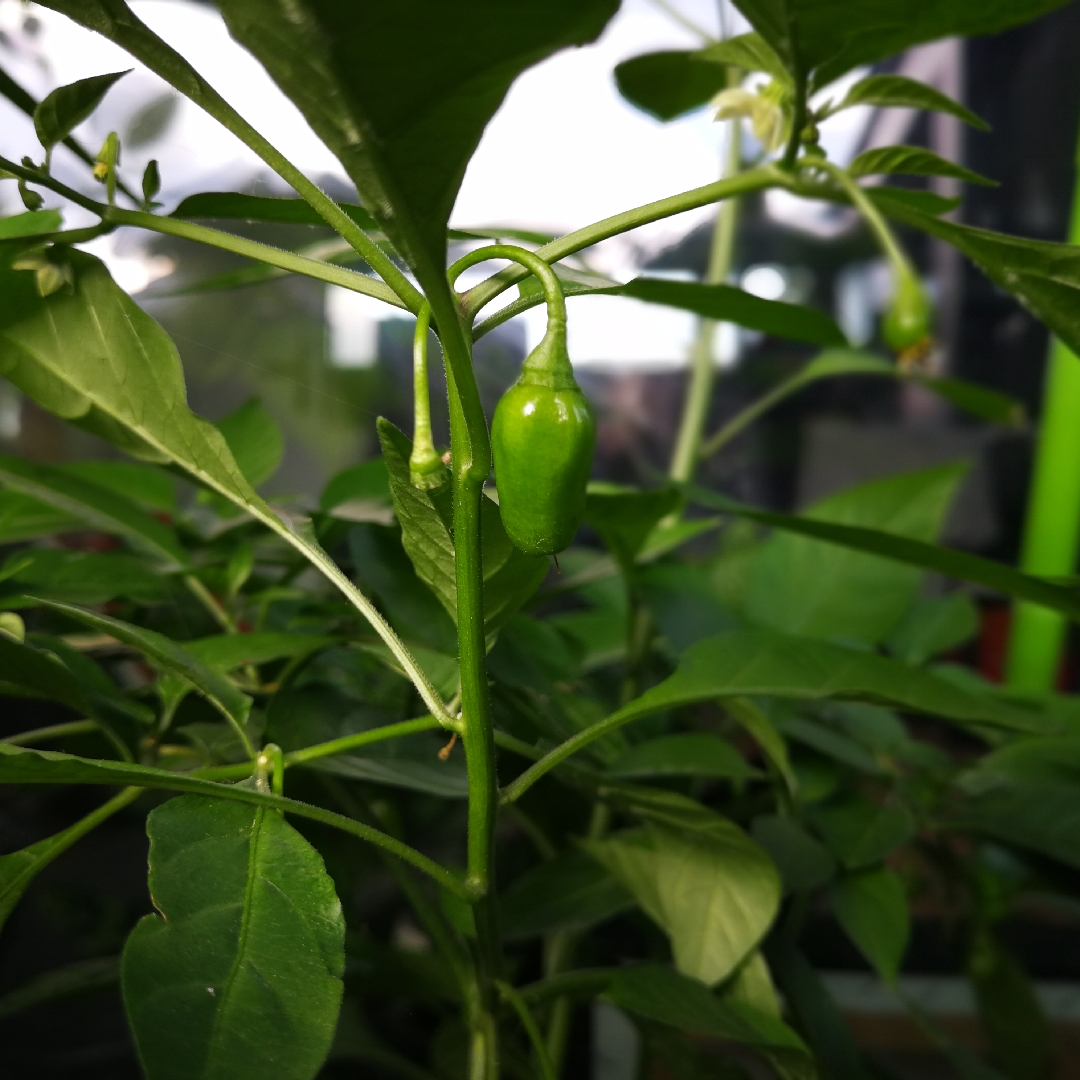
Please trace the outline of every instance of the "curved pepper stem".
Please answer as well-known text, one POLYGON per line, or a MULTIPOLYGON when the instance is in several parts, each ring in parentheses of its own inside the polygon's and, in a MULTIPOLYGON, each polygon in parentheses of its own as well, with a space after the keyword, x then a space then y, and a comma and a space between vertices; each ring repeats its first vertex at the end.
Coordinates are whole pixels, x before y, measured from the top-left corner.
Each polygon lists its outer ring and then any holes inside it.
POLYGON ((492 259, 504 259, 515 262, 529 270, 539 281, 543 290, 547 307, 548 322, 544 338, 525 360, 522 370, 521 382, 558 389, 577 388, 567 350, 565 297, 559 279, 548 263, 535 253, 515 245, 495 244, 476 249, 455 262, 447 272, 452 284, 467 267, 492 259))
POLYGON ((425 302, 418 313, 413 344, 414 405, 413 447, 409 460, 411 480, 414 487, 424 490, 430 490, 441 486, 447 481, 447 470, 433 442, 431 423, 430 396, 428 377, 428 350, 431 315, 430 305, 425 302))

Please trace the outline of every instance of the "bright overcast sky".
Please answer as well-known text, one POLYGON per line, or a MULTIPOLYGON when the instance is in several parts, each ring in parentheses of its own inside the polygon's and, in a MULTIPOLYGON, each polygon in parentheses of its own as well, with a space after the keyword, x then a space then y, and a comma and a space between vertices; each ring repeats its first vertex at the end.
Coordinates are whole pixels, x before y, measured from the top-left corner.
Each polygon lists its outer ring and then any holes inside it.
MULTIPOLYGON (((624 209, 714 180, 718 174, 723 134, 705 109, 668 125, 654 121, 623 101, 613 85, 612 70, 621 59, 660 48, 695 47, 697 38, 649 0, 624 0, 620 11, 595 45, 558 54, 519 78, 487 131, 466 176, 452 219, 457 225, 518 224, 562 233, 624 209), (550 110, 551 97, 565 102, 565 109, 550 110)), ((342 169, 253 58, 232 41, 215 9, 181 0, 134 0, 132 5, 142 19, 186 57, 249 120, 309 175, 342 174, 342 169)), ((25 7, 17 0, 0 0, 0 25, 13 47, 0 46, 0 63, 38 98, 59 84, 105 72, 136 68, 111 91, 99 111, 75 133, 94 151, 110 129, 123 133, 146 102, 172 91, 120 49, 48 9, 31 8, 42 25, 32 37, 22 30, 25 7)), ((133 188, 149 156, 159 159, 166 207, 193 191, 241 188, 266 169, 252 152, 190 102, 182 101, 163 137, 144 148, 126 146, 122 166, 133 188)), ((624 340, 610 360, 634 361, 647 355, 671 363, 684 358, 690 323, 676 314, 625 301, 628 322, 614 333, 624 340)), ((678 238, 709 214, 707 209, 655 224, 607 247, 599 253, 603 268, 619 277, 633 273, 640 246, 651 251, 678 238)), ((17 158, 38 148, 29 119, 0 99, 0 153, 17 158)), ((713 32, 717 24, 716 0, 679 0, 679 10, 713 32)), ((58 149, 54 170, 74 186, 88 187, 85 168, 58 149)), ((0 210, 16 211, 14 183, 0 187, 0 210)), ((594 333, 581 324, 580 342, 591 352, 594 333)), ((122 243, 100 253, 115 259, 124 252, 122 243)), ((537 332, 536 318, 530 320, 529 337, 537 332)))

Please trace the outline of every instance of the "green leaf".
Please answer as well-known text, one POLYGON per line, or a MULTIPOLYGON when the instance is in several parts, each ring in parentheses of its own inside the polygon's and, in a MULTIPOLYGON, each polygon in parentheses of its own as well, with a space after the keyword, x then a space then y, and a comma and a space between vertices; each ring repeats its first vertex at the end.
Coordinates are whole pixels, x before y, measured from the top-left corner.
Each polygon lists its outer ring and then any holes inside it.
POLYGON ((968 960, 968 975, 975 993, 982 1033, 990 1045, 994 1061, 1008 1077, 1017 1080, 1047 1080, 1053 1075, 1054 1056, 1050 1026, 1031 980, 1014 957, 1003 948, 990 929, 981 929, 975 932, 968 960))
POLYGON ((961 775, 956 786, 965 797, 954 809, 950 819, 960 827, 1047 855, 1072 867, 1080 867, 1080 852, 1076 843, 1080 821, 1080 736, 1052 736, 1043 738, 1019 740, 994 751, 982 759, 976 767, 961 775))
POLYGON ((910 0, 902 5, 893 0, 736 0, 736 6, 783 60, 789 71, 815 75, 814 84, 820 88, 856 66, 875 63, 918 44, 950 36, 965 36, 994 33, 1029 20, 1062 5, 1063 0, 984 0, 976 5, 963 0, 910 0))
POLYGON ((588 488, 584 521, 599 534, 605 545, 623 568, 631 567, 657 523, 679 505, 680 499, 678 492, 669 488, 647 491, 592 481, 588 488))
POLYGON ((221 432, 238 467, 253 488, 259 487, 273 476, 280 464, 284 451, 284 437, 279 427, 257 398, 253 398, 217 423, 217 427, 221 432))
POLYGON ((122 77, 128 74, 129 70, 87 78, 58 88, 46 96, 36 108, 33 116, 35 131, 43 147, 48 150, 68 137, 73 129, 89 117, 96 109, 110 88, 122 77))
POLYGON ((89 461, 69 463, 59 467, 62 471, 113 491, 136 503, 152 510, 167 514, 175 513, 177 505, 176 483, 173 477, 157 467, 120 461, 89 461))
POLYGON ((738 1001, 721 999, 695 979, 658 965, 640 964, 620 969, 609 984, 604 996, 620 1008, 651 1020, 697 1034, 763 1047, 792 1050, 806 1053, 806 1047, 795 1033, 779 1020, 738 1001))
MULTIPOLYGON (((741 622, 720 599, 707 568, 687 563, 666 562, 661 564, 639 568, 635 571, 634 586, 640 599, 652 616, 668 650, 676 656, 697 641, 716 633, 736 628, 741 622)), ((650 535, 656 537, 656 529, 650 535)))
POLYGON ((933 192, 909 188, 902 188, 885 185, 872 185, 863 189, 873 202, 881 201, 887 205, 905 207, 917 213, 932 216, 938 216, 959 208, 962 203, 962 197, 945 197, 933 192))
POLYGON ((728 322, 775 336, 825 346, 841 346, 847 344, 844 335, 832 318, 819 310, 805 306, 760 298, 733 286, 648 278, 637 278, 622 286, 592 290, 593 294, 625 296, 651 303, 687 310, 709 319, 728 322))
POLYGON ((73 475, 61 468, 35 464, 7 455, 0 455, 0 482, 10 489, 32 497, 82 521, 91 527, 123 538, 137 550, 161 563, 166 570, 175 570, 187 565, 189 558, 173 530, 120 494, 94 482, 86 476, 73 475))
POLYGON ((786 743, 783 737, 763 710, 747 699, 735 697, 724 702, 726 710, 756 742, 770 764, 783 779, 790 794, 794 795, 798 789, 798 783, 790 760, 786 743))
POLYGON ((678 50, 654 52, 632 58, 617 65, 614 73, 618 89, 627 100, 660 120, 671 120, 708 103, 717 93, 730 85, 729 67, 744 71, 765 71, 786 81, 787 75, 778 57, 758 34, 744 34, 698 50, 678 50))
POLYGON ((85 689, 76 677, 61 660, 50 652, 17 642, 5 634, 0 634, 0 681, 17 687, 31 696, 38 696, 63 703, 76 711, 84 714, 90 711, 85 689))
POLYGON ((646 913, 669 935, 678 970, 711 986, 729 976, 760 942, 776 914, 780 898, 780 880, 769 858, 735 824, 712 814, 708 821, 691 830, 650 823, 642 829, 621 832, 601 841, 582 841, 587 851, 617 877, 633 893, 646 913))
POLYGON ((891 984, 897 979, 910 932, 910 920, 903 885, 895 873, 887 868, 882 867, 843 877, 832 889, 832 904, 836 917, 847 934, 883 979, 891 984))
POLYGON ((378 418, 377 427, 396 515, 402 531, 402 544, 421 580, 425 582, 456 622, 456 576, 454 547, 447 524, 432 498, 431 493, 413 486, 408 464, 412 446, 411 440, 387 420, 378 418))
POLYGON ((0 490, 0 545, 35 539, 57 533, 73 531, 81 527, 80 519, 59 511, 53 507, 36 499, 7 490, 0 490))
POLYGON ((20 898, 35 876, 79 839, 135 799, 139 789, 127 789, 63 831, 15 852, 0 857, 0 929, 2 927, 20 898))
MULTIPOLYGON (((304 200, 257 196, 233 192, 203 192, 184 198, 170 216, 181 219, 211 219, 308 225, 326 227, 326 223, 304 200)), ((377 228, 374 220, 368 212, 358 205, 338 203, 342 210, 363 229, 370 230, 377 228)))
POLYGON ((851 870, 863 868, 878 862, 912 837, 917 829, 911 812, 901 805, 877 805, 859 796, 841 803, 811 808, 809 818, 844 866, 851 870))
POLYGON ((333 885, 317 852, 276 811, 183 795, 152 811, 146 823, 150 841, 150 890, 159 913, 145 916, 131 933, 121 958, 124 1000, 147 1080, 189 1080, 192 1076, 258 1080, 270 1074, 283 1080, 311 1080, 329 1052, 342 997, 344 965, 344 919, 333 885))
MULTIPOLYGON (((371 505, 373 510, 380 511, 391 507, 391 495, 386 465, 382 458, 378 458, 346 469, 334 475, 322 491, 319 504, 321 510, 328 513, 347 503, 358 502, 371 505)), ((384 520, 381 524, 390 524, 384 520)))
POLYGON ((904 175, 937 176, 951 177, 984 186, 997 186, 997 182, 989 179, 943 158, 931 151, 922 148, 899 145, 867 150, 857 156, 850 164, 849 171, 853 177, 900 174, 904 175))
POLYGON ((825 1076, 832 1080, 866 1080, 867 1074, 856 1046, 841 1014, 819 974, 786 934, 771 935, 766 951, 771 972, 782 992, 796 1024, 811 1046, 825 1076))
POLYGON ((844 525, 756 509, 694 485, 681 485, 680 489, 697 505, 727 512, 780 530, 818 539, 854 550, 877 554, 900 563, 936 571, 960 579, 983 585, 992 590, 1021 598, 1064 613, 1075 619, 1080 618, 1080 601, 1073 590, 1017 571, 1011 567, 962 552, 898 536, 878 530, 844 525))
POLYGON ((857 105, 866 105, 878 107, 902 107, 933 111, 949 114, 982 131, 990 131, 989 125, 969 109, 930 86, 905 76, 892 74, 879 74, 869 76, 855 83, 841 102, 829 112, 834 112, 857 105))
MULTIPOLYGON (((157 464, 176 464, 199 483, 228 499, 271 529, 313 564, 371 624, 411 676, 429 709, 438 716, 444 711, 441 702, 405 648, 368 599, 356 589, 316 541, 307 519, 281 520, 255 492, 235 462, 221 431, 188 410, 181 362, 175 346, 162 329, 115 285, 101 261, 74 249, 68 255, 74 285, 43 298, 37 292, 33 274, 0 268, 0 293, 6 300, 0 312, 0 372, 46 409, 105 437, 132 455, 157 464)), ((129 13, 125 16, 138 34, 150 33, 129 13)), ((67 13, 82 16, 89 10, 85 6, 67 13)))
POLYGON ((609 764, 606 771, 611 777, 632 778, 648 776, 699 776, 743 781, 762 776, 759 770, 752 768, 731 744, 716 735, 699 732, 664 736, 630 748, 609 764))
POLYGON ((183 643, 184 650, 211 670, 226 673, 246 664, 259 665, 280 659, 302 657, 335 644, 338 639, 321 635, 276 631, 263 631, 251 633, 215 635, 183 643))
POLYGON ((251 707, 251 699, 241 692, 227 679, 203 663, 176 643, 158 632, 67 604, 43 601, 46 606, 83 624, 98 632, 107 634, 137 649, 155 664, 186 679, 215 706, 234 727, 246 749, 251 749, 244 729, 251 707))
POLYGON ((772 815, 763 815, 754 819, 751 829, 751 836, 769 855, 778 868, 785 893, 811 892, 830 881, 836 872, 836 863, 829 850, 813 837, 794 818, 772 815))
POLYGON ((119 983, 119 957, 102 957, 76 962, 48 971, 9 991, 0 998, 0 1017, 7 1017, 38 1005, 114 987, 119 983))
POLYGON ((776 725, 787 739, 803 744, 846 767, 873 776, 884 776, 887 771, 874 755, 853 739, 822 724, 795 716, 777 719, 776 725))
MULTIPOLYGON (((914 598, 921 578, 917 571, 900 564, 805 538, 778 532, 762 548, 750 572, 745 609, 746 616, 762 626, 810 637, 877 643, 899 622, 914 598)), ((895 476, 863 484, 817 503, 807 511, 805 517, 860 528, 872 528, 922 541, 934 540, 958 484, 967 470, 967 463, 958 463, 895 476)))
POLYGON ((0 217, 0 240, 16 239, 55 232, 62 228, 62 215, 60 210, 50 208, 49 210, 31 211, 9 217, 0 217))
POLYGON ((625 886, 585 852, 570 848, 561 852, 552 860, 539 864, 516 878, 500 896, 501 931, 509 941, 564 931, 582 931, 633 906, 635 900, 625 886))
POLYGON ((424 732, 375 744, 366 749, 364 755, 344 754, 313 760, 307 767, 346 778, 421 792, 443 798, 464 799, 470 794, 463 752, 459 750, 444 761, 439 758, 439 751, 446 743, 446 735, 424 732))
POLYGON ((1074 351, 1080 351, 1080 254, 1075 245, 1032 240, 1006 235, 942 220, 915 209, 905 201, 897 200, 889 193, 874 192, 872 196, 883 211, 896 219, 947 241, 968 257, 998 286, 1017 297, 1034 316, 1043 322, 1074 351))
POLYGON ((169 582, 144 561, 133 556, 116 553, 81 552, 59 549, 41 548, 21 552, 9 558, 2 571, 10 587, 18 590, 19 595, 2 597, 0 607, 33 606, 38 598, 94 606, 119 597, 126 597, 144 604, 161 603, 170 597, 169 582))
POLYGON ((1023 404, 1015 399, 979 384, 953 378, 913 375, 907 377, 932 391, 968 413, 990 422, 1018 428, 1025 425, 1027 418, 1023 404))
POLYGON ((972 639, 979 630, 979 610, 967 593, 955 592, 946 596, 917 599, 903 620, 889 635, 886 644, 892 654, 910 664, 920 665, 941 653, 961 645, 972 639))
POLYGON ((724 633, 698 643, 685 652, 674 674, 613 715, 623 722, 676 706, 723 697, 769 696, 807 700, 841 698, 879 702, 930 715, 1017 730, 1040 729, 1038 719, 989 697, 971 693, 928 673, 871 653, 847 649, 833 644, 757 630, 724 633))
POLYGON ((617 87, 624 98, 655 118, 668 121, 705 105, 720 91, 728 86, 728 67, 710 58, 708 50, 675 50, 650 53, 634 57, 617 65, 614 72, 617 87))
POLYGON ((368 207, 429 292, 431 287, 445 290, 445 229, 465 170, 485 127, 518 74, 561 48, 593 41, 617 9, 616 0, 552 0, 541 7, 500 6, 477 0, 448 5, 432 0, 357 5, 333 0, 285 4, 277 0, 221 0, 219 7, 233 36, 259 59, 323 141, 338 156, 368 207))
MULTIPOLYGON (((433 493, 420 490, 412 485, 408 463, 412 442, 390 422, 380 418, 377 425, 395 510, 402 529, 402 543, 418 575, 433 591, 456 623, 457 597, 454 547, 444 515, 449 516, 448 508, 438 508, 434 500, 446 495, 445 488, 433 493)), ((483 559, 485 629, 490 638, 537 589, 548 571, 547 557, 526 555, 513 546, 506 534, 496 504, 484 497, 481 504, 481 540, 483 559)))

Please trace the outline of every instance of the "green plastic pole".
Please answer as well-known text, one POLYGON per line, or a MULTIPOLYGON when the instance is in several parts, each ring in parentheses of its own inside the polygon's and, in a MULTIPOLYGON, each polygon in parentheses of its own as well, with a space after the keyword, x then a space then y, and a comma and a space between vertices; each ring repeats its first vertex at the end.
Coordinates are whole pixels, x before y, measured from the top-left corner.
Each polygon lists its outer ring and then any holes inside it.
MULTIPOLYGON (((1021 568, 1030 575, 1067 576, 1074 572, 1080 535, 1080 359, 1056 338, 1051 348, 1044 393, 1042 420, 1038 440, 1021 554, 1021 568)), ((1006 683, 1018 689, 1040 692, 1054 689, 1067 624, 1065 617, 1041 606, 1020 602, 1015 604, 1006 668, 1006 683)), ((1080 245, 1080 177, 1074 193, 1069 243, 1080 245)))

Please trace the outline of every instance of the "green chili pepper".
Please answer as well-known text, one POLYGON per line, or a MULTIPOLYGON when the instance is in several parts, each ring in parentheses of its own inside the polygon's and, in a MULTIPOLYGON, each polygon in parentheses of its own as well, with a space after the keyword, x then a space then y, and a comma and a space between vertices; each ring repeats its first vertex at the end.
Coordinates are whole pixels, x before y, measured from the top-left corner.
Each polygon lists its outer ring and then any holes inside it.
POLYGON ((549 265, 535 253, 513 245, 497 244, 475 249, 454 263, 447 273, 452 283, 465 268, 489 259, 507 259, 521 264, 540 280, 548 307, 548 323, 545 337, 524 362, 520 376, 499 401, 492 421, 492 448, 502 523, 512 543, 526 554, 554 554, 570 543, 583 516, 596 432, 589 403, 575 381, 567 349, 565 300, 560 282, 549 265))
POLYGON ((584 513, 586 490, 592 464, 595 430, 590 404, 575 381, 565 343, 565 329, 554 331, 550 323, 548 333, 524 363, 521 375, 500 400, 493 417, 492 442, 496 480, 503 526, 514 545, 528 554, 554 554, 570 544, 584 513))
POLYGON ((882 321, 882 335, 886 344, 897 353, 904 353, 914 349, 921 349, 929 344, 932 312, 930 301, 918 278, 912 273, 897 274, 896 287, 892 301, 882 321))

